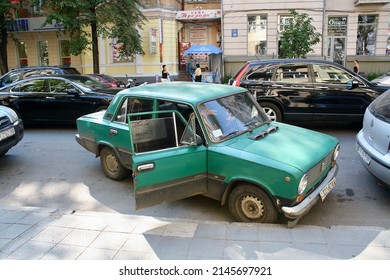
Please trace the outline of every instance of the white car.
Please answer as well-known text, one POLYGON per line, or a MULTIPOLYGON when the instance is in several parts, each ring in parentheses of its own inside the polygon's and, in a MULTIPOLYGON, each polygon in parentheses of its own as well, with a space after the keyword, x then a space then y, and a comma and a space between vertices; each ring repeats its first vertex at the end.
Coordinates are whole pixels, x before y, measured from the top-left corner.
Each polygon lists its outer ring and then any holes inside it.
POLYGON ((384 184, 390 187, 390 89, 377 98, 369 105, 364 114, 363 127, 357 135, 356 140, 356 147, 362 163, 369 172, 384 184))
POLYGON ((371 81, 372 82, 376 83, 380 85, 390 85, 390 72, 388 72, 386 73, 381 76, 376 78, 371 81))
POLYGON ((24 135, 24 130, 23 123, 15 111, 10 108, 0 105, 0 157, 4 156, 8 151, 8 150, 14 146, 19 142, 20 142, 24 135))

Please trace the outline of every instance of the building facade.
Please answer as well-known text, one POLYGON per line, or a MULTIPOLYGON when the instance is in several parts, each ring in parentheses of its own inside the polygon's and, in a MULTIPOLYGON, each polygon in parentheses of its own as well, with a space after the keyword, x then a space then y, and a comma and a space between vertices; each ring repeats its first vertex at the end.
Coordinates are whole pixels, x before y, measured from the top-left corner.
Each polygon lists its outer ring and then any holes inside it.
MULTIPOLYGON (((222 60, 224 67, 220 70, 222 75, 233 75, 243 63, 249 60, 277 58, 281 55, 279 44, 281 34, 290 17, 289 10, 293 9, 300 13, 307 13, 312 19, 317 32, 321 33, 321 42, 313 47, 314 51, 308 54, 308 57, 333 61, 352 68, 353 60, 358 59, 364 72, 384 73, 390 70, 390 0, 251 0, 143 0, 141 10, 147 18, 143 29, 139 31, 142 37, 145 55, 128 58, 122 58, 117 55, 115 40, 100 38, 99 47, 100 72, 119 77, 128 76, 153 79, 159 75, 163 64, 167 65, 168 70, 173 76, 178 74, 185 66, 183 51, 191 45, 215 45, 222 50, 222 60)), ((39 9, 21 6, 13 28, 9 31, 8 55, 10 68, 31 65, 69 65, 77 68, 83 73, 92 73, 92 54, 87 51, 81 56, 71 56, 65 46, 64 41, 68 40, 67 36, 58 32, 58 26, 42 26, 44 19, 39 9)), ((204 68, 209 64, 208 55, 198 54, 196 58, 204 68)))

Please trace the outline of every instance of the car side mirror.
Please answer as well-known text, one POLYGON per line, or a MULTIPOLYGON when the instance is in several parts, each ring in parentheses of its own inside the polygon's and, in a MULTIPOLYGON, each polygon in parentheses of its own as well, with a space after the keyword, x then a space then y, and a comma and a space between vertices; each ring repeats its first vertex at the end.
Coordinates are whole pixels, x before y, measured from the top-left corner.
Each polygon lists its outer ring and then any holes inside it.
POLYGON ((67 92, 67 94, 77 96, 79 96, 79 94, 78 90, 74 89, 68 89, 67 92))
POLYGON ((359 82, 356 80, 351 80, 347 82, 346 88, 350 90, 354 89, 355 88, 359 87, 359 82))
POLYGON ((203 141, 201 137, 197 134, 196 135, 196 145, 199 146, 203 145, 203 141))

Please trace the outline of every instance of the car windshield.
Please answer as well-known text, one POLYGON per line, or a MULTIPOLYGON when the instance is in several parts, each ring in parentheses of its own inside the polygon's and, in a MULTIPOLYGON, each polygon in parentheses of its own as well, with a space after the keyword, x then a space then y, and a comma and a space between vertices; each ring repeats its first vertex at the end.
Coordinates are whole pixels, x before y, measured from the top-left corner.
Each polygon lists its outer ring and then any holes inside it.
POLYGON ((94 79, 95 78, 80 75, 79 76, 75 76, 71 78, 67 78, 70 80, 85 88, 93 90, 101 89, 110 88, 110 87, 94 79))
POLYGON ((230 138, 234 137, 247 131, 251 131, 256 127, 268 121, 268 117, 264 113, 262 109, 250 94, 249 92, 242 92, 240 93, 213 100, 202 103, 199 107, 199 111, 200 113, 210 139, 214 142, 220 142, 230 138))

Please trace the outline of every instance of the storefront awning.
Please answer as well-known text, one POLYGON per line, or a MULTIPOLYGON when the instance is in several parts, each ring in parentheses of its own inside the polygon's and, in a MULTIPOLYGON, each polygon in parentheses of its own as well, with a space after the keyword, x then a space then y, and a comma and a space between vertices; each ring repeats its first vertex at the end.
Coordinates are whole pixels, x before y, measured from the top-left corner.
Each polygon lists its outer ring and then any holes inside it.
POLYGON ((185 54, 218 54, 222 53, 221 49, 213 45, 192 45, 190 48, 184 51, 185 54))

